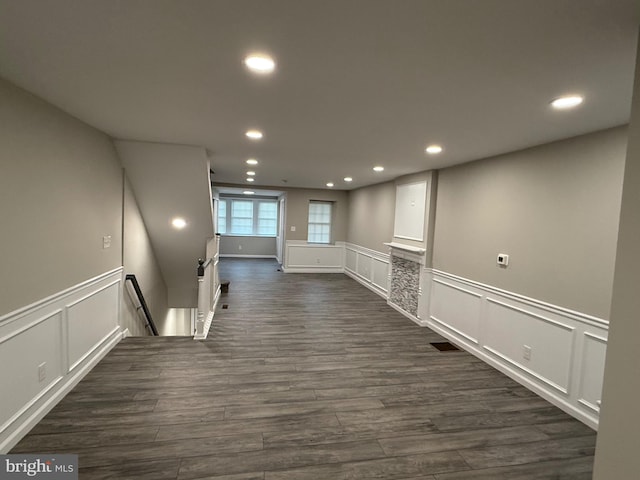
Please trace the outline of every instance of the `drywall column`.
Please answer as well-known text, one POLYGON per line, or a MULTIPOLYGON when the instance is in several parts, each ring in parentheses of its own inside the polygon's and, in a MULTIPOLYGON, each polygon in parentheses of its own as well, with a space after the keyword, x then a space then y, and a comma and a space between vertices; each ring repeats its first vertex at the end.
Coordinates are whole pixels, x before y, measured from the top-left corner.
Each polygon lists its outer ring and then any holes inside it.
POLYGON ((640 395, 640 377, 637 372, 640 360, 640 250, 640 145, 640 47, 636 70, 634 93, 626 163, 625 168, 615 270, 613 285, 611 320, 605 368, 602 405, 594 471, 594 480, 628 479, 637 478, 640 471, 640 457, 637 452, 640 441, 640 416, 638 410, 638 399, 640 395))

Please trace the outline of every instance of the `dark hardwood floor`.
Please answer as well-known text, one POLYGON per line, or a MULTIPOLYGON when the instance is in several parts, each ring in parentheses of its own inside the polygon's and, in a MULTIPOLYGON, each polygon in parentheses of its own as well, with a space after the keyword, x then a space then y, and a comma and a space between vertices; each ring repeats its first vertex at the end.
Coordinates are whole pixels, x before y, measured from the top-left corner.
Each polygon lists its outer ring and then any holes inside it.
POLYGON ((222 296, 208 340, 200 343, 184 337, 126 338, 95 369, 16 446, 12 453, 27 452, 79 453, 81 479, 354 480, 358 479, 457 480, 591 479, 596 433, 466 352, 438 352, 429 342, 444 341, 439 335, 419 327, 386 305, 383 299, 342 274, 283 274, 273 260, 222 260, 220 277, 231 281, 229 293, 222 296))

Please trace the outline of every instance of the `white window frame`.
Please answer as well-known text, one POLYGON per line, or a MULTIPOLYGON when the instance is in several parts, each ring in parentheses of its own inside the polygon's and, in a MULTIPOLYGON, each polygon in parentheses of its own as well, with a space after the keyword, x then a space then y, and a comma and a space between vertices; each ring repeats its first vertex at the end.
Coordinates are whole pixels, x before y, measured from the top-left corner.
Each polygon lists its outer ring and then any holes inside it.
POLYGON ((311 244, 332 244, 333 234, 333 224, 334 206, 334 202, 328 201, 321 201, 311 200, 309 203, 308 222, 307 242, 311 244), (313 206, 316 205, 328 206, 329 210, 329 222, 316 222, 311 220, 313 206), (311 232, 313 224, 314 225, 328 226, 328 232, 320 241, 317 237, 312 238, 313 234, 311 232))
POLYGON ((220 230, 220 213, 225 206, 225 215, 222 216, 225 220, 225 227, 224 231, 219 231, 222 236, 246 236, 272 238, 277 237, 279 220, 278 215, 278 200, 269 198, 257 198, 235 197, 228 197, 227 196, 219 198, 218 225, 220 230), (251 202, 253 205, 252 218, 252 233, 236 233, 232 231, 232 206, 234 201, 239 202, 251 202), (263 203, 274 205, 276 215, 273 233, 265 234, 260 234, 258 228, 260 221, 259 215, 260 207, 263 203))

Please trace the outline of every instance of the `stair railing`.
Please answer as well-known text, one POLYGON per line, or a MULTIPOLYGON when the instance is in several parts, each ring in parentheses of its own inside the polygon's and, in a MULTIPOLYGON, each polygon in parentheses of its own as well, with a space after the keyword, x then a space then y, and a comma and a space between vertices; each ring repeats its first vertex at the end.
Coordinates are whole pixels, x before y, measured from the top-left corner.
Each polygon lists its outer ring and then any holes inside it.
POLYGON ((146 328, 150 331, 152 336, 159 336, 159 334, 147 305, 141 289, 136 277, 134 274, 126 274, 125 278, 125 282, 128 281, 131 283, 136 294, 139 304, 136 310, 138 311, 142 309, 145 319, 146 324, 146 328))

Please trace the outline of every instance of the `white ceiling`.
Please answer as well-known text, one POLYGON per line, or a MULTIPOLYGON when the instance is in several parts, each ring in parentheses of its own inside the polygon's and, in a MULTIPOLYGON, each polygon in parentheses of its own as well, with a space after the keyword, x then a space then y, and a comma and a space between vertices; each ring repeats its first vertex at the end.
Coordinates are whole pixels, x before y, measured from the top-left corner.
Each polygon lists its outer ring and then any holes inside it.
POLYGON ((259 158, 255 186, 285 186, 320 187, 333 180, 338 188, 354 188, 418 171, 451 165, 626 123, 629 116, 640 8, 639 0, 55 0, 0 0, 0 75, 118 139, 195 145, 207 149, 217 182, 244 183, 245 158, 259 158), (275 55, 278 71, 268 79, 249 74, 242 64, 243 56, 258 49, 275 55), (548 108, 550 99, 573 91, 586 96, 584 105, 573 111, 559 113, 548 108), (446 149, 439 157, 427 157, 423 148, 430 142, 440 142, 446 149), (264 140, 250 143, 242 133, 253 126, 264 130, 264 140), (376 163, 386 166, 383 174, 374 174, 371 169, 376 163), (355 178, 351 186, 340 180, 348 174, 355 178))

